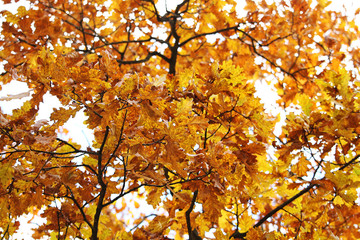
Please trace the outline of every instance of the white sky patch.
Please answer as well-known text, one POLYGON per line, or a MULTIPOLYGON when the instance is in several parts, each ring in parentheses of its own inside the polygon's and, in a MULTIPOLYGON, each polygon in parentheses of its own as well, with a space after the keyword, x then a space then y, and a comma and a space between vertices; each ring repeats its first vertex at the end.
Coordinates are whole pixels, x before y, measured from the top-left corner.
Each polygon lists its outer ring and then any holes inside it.
MULTIPOLYGON (((18 81, 12 81, 11 83, 4 85, 2 85, 2 88, 0 92, 0 98, 4 98, 13 95, 21 94, 22 93, 27 92, 30 90, 27 86, 27 83, 22 82, 18 81)), ((2 112, 6 114, 12 114, 12 110, 16 109, 21 107, 24 102, 31 99, 30 95, 29 97, 20 98, 18 99, 14 99, 10 101, 0 101, 0 107, 2 112)))
POLYGON ((176 6, 182 2, 182 0, 158 0, 156 4, 156 6, 160 15, 162 15, 166 14, 167 11, 175 10, 176 6))
POLYGON ((64 128, 68 130, 69 132, 68 136, 67 137, 72 139, 72 141, 81 144, 82 148, 85 149, 88 147, 91 147, 91 145, 94 140, 94 134, 93 130, 87 128, 84 124, 84 122, 87 118, 84 113, 83 111, 79 111, 74 118, 71 118, 64 124, 64 128))

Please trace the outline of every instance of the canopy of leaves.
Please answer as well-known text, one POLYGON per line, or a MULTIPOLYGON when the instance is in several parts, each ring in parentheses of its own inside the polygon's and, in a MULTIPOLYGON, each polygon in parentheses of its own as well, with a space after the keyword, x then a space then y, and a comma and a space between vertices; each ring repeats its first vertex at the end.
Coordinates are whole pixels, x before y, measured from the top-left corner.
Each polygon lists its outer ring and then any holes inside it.
MULTIPOLYGON (((360 186, 360 125, 360 86, 358 71, 360 64, 360 51, 355 44, 360 34, 355 22, 338 12, 328 10, 328 1, 284 0, 273 3, 269 1, 199 0, 168 1, 146 0, 28 0, 29 9, 21 5, 16 12, 1 11, 4 18, 0 38, 0 57, 5 69, 0 78, 2 85, 17 81, 27 84, 30 92, 1 98, 11 104, 11 100, 27 97, 22 106, 13 110, 11 114, 0 111, 0 238, 8 238, 23 226, 18 217, 29 214, 45 219, 45 223, 35 228, 32 238, 65 239, 185 239, 196 240, 208 238, 225 239, 360 239, 360 209, 357 190, 360 186), (65 136, 63 126, 79 112, 86 115, 85 125, 93 134, 94 140, 90 145, 73 141, 65 136), (258 96, 254 85, 259 81, 266 82, 276 91, 278 98, 275 108, 279 115, 270 114, 258 96), (46 95, 56 97, 62 105, 50 110, 50 119, 40 120, 37 116, 46 95), (131 213, 146 202, 153 211, 150 215, 131 213)), ((11 0, 2 0, 7 5, 11 0)))

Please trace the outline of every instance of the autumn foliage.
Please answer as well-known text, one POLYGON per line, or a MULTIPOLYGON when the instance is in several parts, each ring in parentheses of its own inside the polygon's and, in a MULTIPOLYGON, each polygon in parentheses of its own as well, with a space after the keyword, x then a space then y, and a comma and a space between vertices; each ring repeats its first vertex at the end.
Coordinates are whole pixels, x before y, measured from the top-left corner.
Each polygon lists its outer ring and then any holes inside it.
MULTIPOLYGON (((353 20, 328 8, 329 1, 284 0, 274 3, 270 1, 200 0, 166 1, 148 0, 29 0, 14 12, 2 11, 3 20, 0 38, 0 56, 4 69, 0 78, 3 85, 17 81, 26 83, 30 90, 21 107, 13 110, 10 115, 0 111, 0 239, 6 239, 27 224, 19 218, 27 213, 45 219, 45 224, 35 225, 33 239, 122 239, 126 240, 163 239, 360 239, 360 209, 357 190, 360 186, 360 83, 359 79, 360 53, 358 46, 360 33, 353 20), (87 117, 83 125, 93 133, 91 144, 73 141, 70 133, 66 134, 65 123, 82 113, 87 117), (272 107, 265 107, 266 96, 259 96, 258 82, 266 83, 278 96, 272 107), (39 119, 37 115, 41 108, 48 107, 44 99, 49 95, 56 97, 61 104, 49 110, 50 119, 39 119)), ((0 98, 8 104, 27 95, 21 93, 0 98)))

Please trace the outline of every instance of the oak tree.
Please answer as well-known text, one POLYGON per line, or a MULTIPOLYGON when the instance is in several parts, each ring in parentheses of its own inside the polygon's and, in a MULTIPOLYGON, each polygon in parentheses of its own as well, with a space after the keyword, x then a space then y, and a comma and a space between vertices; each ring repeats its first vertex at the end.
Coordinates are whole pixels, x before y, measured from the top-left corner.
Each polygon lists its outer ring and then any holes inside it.
MULTIPOLYGON (((272 1, 198 0, 167 1, 147 0, 28 0, 14 12, 4 11, 0 43, 0 56, 4 69, 0 78, 3 85, 18 81, 28 84, 29 92, 1 98, 8 103, 27 96, 22 105, 10 113, 0 112, 0 237, 7 239, 25 224, 18 219, 26 214, 42 217, 46 222, 34 229, 33 238, 68 239, 203 239, 207 238, 226 239, 360 239, 360 210, 357 190, 360 186, 360 125, 360 86, 358 69, 360 64, 359 30, 354 21, 340 12, 328 10, 329 1, 291 0, 272 1), (93 133, 92 145, 73 141, 63 126, 78 113, 84 113, 87 118, 83 125, 93 133), (260 82, 267 83, 278 96, 272 109, 263 105, 267 98, 259 98, 255 85, 260 82), (62 105, 49 109, 50 118, 45 120, 37 117, 47 95, 55 96, 62 105), (140 210, 145 201, 153 210, 151 214, 131 214, 140 210)), ((3 4, 11 4, 11 0, 3 0, 3 4)))

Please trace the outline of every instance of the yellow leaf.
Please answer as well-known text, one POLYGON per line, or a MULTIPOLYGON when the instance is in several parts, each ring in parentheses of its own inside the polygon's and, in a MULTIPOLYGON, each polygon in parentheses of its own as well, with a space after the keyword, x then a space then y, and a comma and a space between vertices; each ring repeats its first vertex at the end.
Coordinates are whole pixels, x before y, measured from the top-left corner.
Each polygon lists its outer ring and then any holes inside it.
POLYGON ((249 230, 254 225, 255 221, 251 216, 249 216, 247 212, 244 212, 241 216, 239 220, 239 226, 241 230, 241 232, 245 232, 249 230))
POLYGON ((294 173, 298 176, 303 176, 307 174, 308 168, 308 162, 304 156, 303 156, 299 158, 298 162, 294 165, 293 165, 291 169, 293 173, 294 173))
POLYGON ((346 203, 350 203, 350 204, 354 203, 354 202, 358 197, 357 198, 357 193, 355 189, 346 189, 348 190, 341 191, 339 194, 344 201, 346 201, 346 203))
POLYGON ((84 156, 82 162, 83 160, 83 164, 91 166, 97 166, 98 162, 98 160, 93 158, 89 156, 84 156))
POLYGON ((321 8, 325 8, 332 3, 330 2, 332 1, 326 0, 318 0, 318 3, 321 8))
POLYGON ((220 229, 216 229, 218 230, 214 233, 215 238, 218 240, 228 240, 229 238, 229 236, 225 235, 220 229))
POLYGON ((343 199, 339 196, 336 196, 334 200, 333 201, 334 204, 337 205, 341 206, 342 205, 345 203, 343 199))
POLYGON ((100 32, 100 35, 105 37, 109 35, 113 32, 115 31, 111 28, 104 28, 106 29, 102 29, 100 32))
POLYGON ((18 23, 19 19, 18 16, 15 15, 8 11, 5 11, 4 15, 6 16, 6 22, 14 24, 18 23))
POLYGON ((248 10, 249 12, 253 12, 257 10, 257 6, 255 2, 252 0, 247 0, 246 3, 245 10, 248 10))
POLYGON ((257 159, 258 163, 257 162, 258 170, 260 171, 267 172, 271 173, 273 169, 273 167, 269 161, 267 161, 267 155, 265 154, 260 154, 262 155, 257 155, 257 159))
POLYGON ((162 75, 155 78, 150 78, 150 81, 151 79, 153 85, 157 87, 165 84, 165 83, 167 79, 167 75, 165 74, 162 75))
POLYGON ((18 7, 17 11, 17 15, 21 18, 25 16, 27 12, 26 8, 23 6, 19 6, 21 7, 18 7))
POLYGON ((188 113, 191 113, 193 102, 193 100, 189 98, 185 98, 187 99, 183 99, 178 103, 177 104, 177 111, 176 115, 178 116, 183 114, 188 115, 190 114, 188 113))
POLYGON ((299 103, 302 108, 303 111, 306 116, 309 116, 313 107, 313 101, 309 98, 310 97, 304 94, 303 94, 299 96, 299 103))
POLYGON ((161 200, 161 195, 162 197, 163 193, 164 190, 160 188, 153 188, 151 191, 150 190, 146 199, 147 203, 151 205, 155 208, 157 207, 161 200))
POLYGON ((164 216, 156 216, 150 223, 148 227, 147 226, 147 230, 154 234, 160 234, 170 225, 172 221, 168 218, 164 216))
POLYGON ((322 227, 326 226, 328 223, 328 216, 326 212, 326 211, 322 213, 321 213, 319 218, 316 221, 317 226, 322 227))
POLYGON ((90 54, 86 55, 86 60, 90 63, 96 62, 98 59, 98 55, 94 53, 95 54, 90 54))
POLYGON ((33 107, 33 106, 30 101, 26 101, 26 103, 25 101, 20 109, 14 109, 13 112, 13 117, 16 118, 22 116, 32 109, 33 107))
POLYGON ((54 231, 50 233, 50 240, 57 240, 58 238, 58 233, 54 231))
POLYGON ((220 228, 224 228, 223 229, 227 227, 229 224, 228 219, 230 214, 227 212, 223 210, 221 210, 221 216, 218 221, 220 228))
POLYGON ((261 229, 259 228, 250 228, 247 234, 246 235, 246 239, 249 240, 257 240, 264 239, 263 236, 264 235, 261 229))
POLYGON ((11 161, 6 163, 2 164, 0 168, 0 184, 6 188, 10 181, 13 176, 13 170, 11 161))
POLYGON ((131 233, 127 232, 122 232, 118 235, 121 235, 117 238, 115 239, 128 240, 132 240, 133 238, 131 233))
POLYGON ((354 171, 357 176, 360 176, 360 167, 354 167, 354 171))

